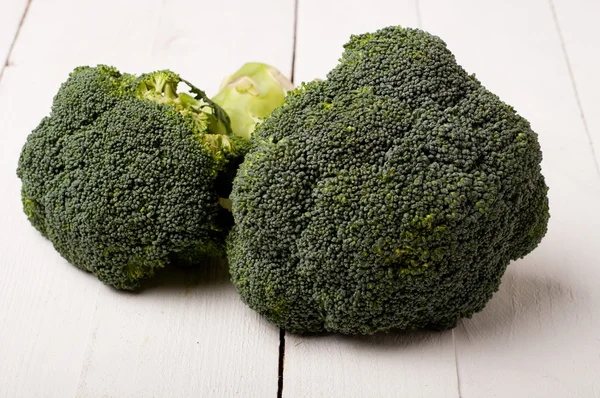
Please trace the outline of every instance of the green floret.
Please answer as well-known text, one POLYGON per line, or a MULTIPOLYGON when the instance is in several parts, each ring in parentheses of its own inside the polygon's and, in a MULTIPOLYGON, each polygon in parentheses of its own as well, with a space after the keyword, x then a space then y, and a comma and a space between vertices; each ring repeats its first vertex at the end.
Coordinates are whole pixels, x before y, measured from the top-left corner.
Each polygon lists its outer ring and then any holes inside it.
POLYGON ((292 332, 334 331, 351 334, 367 334, 379 331, 427 327, 444 328, 454 327, 459 319, 481 310, 497 290, 508 263, 531 252, 544 236, 549 218, 547 188, 540 170, 542 156, 537 138, 529 123, 462 69, 441 39, 420 30, 389 27, 371 34, 352 36, 337 67, 328 74, 327 80, 302 85, 288 95, 286 102, 257 128, 252 146, 238 172, 231 195, 235 225, 227 241, 232 280, 247 304, 271 321, 292 332))
POLYGON ((236 154, 239 139, 231 136, 228 116, 202 92, 171 71, 160 71, 139 76, 119 73, 114 67, 99 66, 76 68, 56 94, 51 112, 29 136, 21 154, 17 174, 22 180, 22 194, 24 210, 33 225, 52 242, 59 253, 74 265, 92 273, 105 283, 120 289, 135 289, 141 280, 173 261, 198 262, 206 255, 216 255, 222 252, 230 220, 219 205, 215 185, 216 176, 225 169, 228 159, 236 154), (181 82, 190 86, 190 94, 176 92, 181 82))

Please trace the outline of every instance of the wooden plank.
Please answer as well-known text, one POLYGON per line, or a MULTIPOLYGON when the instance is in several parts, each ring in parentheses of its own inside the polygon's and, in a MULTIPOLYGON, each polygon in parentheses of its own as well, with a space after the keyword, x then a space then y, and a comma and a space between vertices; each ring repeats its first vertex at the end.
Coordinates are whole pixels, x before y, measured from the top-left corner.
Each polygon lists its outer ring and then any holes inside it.
MULTIPOLYGON (((339 335, 304 337, 286 334, 283 388, 283 397, 458 397, 453 336, 452 331, 442 332, 424 332, 380 334, 368 337, 347 337, 339 335)), ((343 3, 331 1, 303 0, 299 4, 296 60, 295 71, 296 82, 309 81, 315 78, 324 78, 326 74, 336 63, 342 52, 342 46, 351 35, 372 31, 390 25, 418 26, 416 3, 411 0, 393 1, 377 0, 366 3, 356 0, 343 3)))
MULTIPOLYGON (((530 120, 539 137, 544 154, 543 171, 549 186, 551 217, 548 234, 538 249, 529 256, 510 265, 500 289, 484 311, 465 321, 456 332, 458 370, 462 397, 593 397, 599 394, 598 376, 600 372, 600 295, 598 291, 600 280, 598 233, 600 222, 600 183, 572 86, 549 4, 545 0, 488 2, 469 0, 450 3, 432 0, 420 0, 423 27, 444 38, 460 63, 469 71, 474 72, 485 85, 530 120)), ((594 45, 596 38, 592 36, 576 36, 589 47, 594 45)))
POLYGON ((209 274, 166 273, 154 286, 136 294, 119 293, 103 285, 93 277, 67 264, 29 224, 22 212, 19 194, 20 182, 15 175, 18 156, 27 135, 48 111, 54 94, 71 69, 79 65, 103 63, 115 65, 123 71, 140 72, 169 67, 212 94, 216 92, 221 79, 247 61, 254 60, 269 62, 288 74, 291 69, 293 30, 293 1, 252 1, 189 2, 179 1, 55 0, 50 2, 33 0, 11 58, 14 67, 7 68, 0 85, 0 118, 5 133, 0 148, 0 182, 5 192, 0 198, 0 261, 4 272, 0 282, 0 396, 88 397, 93 396, 275 396, 277 388, 279 330, 263 321, 243 304, 227 280, 226 270, 214 266, 209 274))
POLYGON ((27 0, 11 0, 7 1, 3 1, 0 5, 0 77, 8 59, 9 52, 11 48, 24 14, 27 7, 27 0))
POLYGON ((240 302, 230 282, 227 268, 214 264, 206 273, 171 271, 162 274, 152 288, 138 294, 118 293, 105 289, 100 294, 94 316, 77 388, 77 397, 116 396, 139 397, 232 396, 275 396, 277 388, 278 330, 264 321, 240 302))
POLYGON ((177 68, 178 73, 193 82, 197 81, 208 93, 216 94, 223 79, 234 72, 246 62, 264 62, 276 67, 287 76, 291 75, 293 55, 294 17, 294 0, 273 1, 265 0, 252 1, 232 0, 221 0, 212 4, 206 1, 168 0, 159 12, 159 21, 152 46, 152 65, 159 68, 177 68))
POLYGON ((571 76, 573 83, 573 88, 577 96, 579 106, 586 125, 586 129, 594 149, 596 160, 596 166, 600 175, 600 115, 598 111, 600 107, 600 77, 598 73, 600 69, 600 57, 597 50, 597 40, 600 36, 600 27, 597 22, 600 17, 600 2, 589 0, 552 0, 557 26, 563 40, 563 51, 570 68, 571 76))
POLYGON ((396 332, 365 337, 334 335, 310 337, 304 337, 290 334, 286 334, 283 397, 341 397, 459 397, 458 392, 452 331, 438 332, 417 331, 404 333, 396 332))
POLYGON ((330 0, 323 1, 311 0, 300 0, 298 8, 297 31, 297 40, 295 58, 295 83, 307 82, 316 78, 324 79, 327 72, 335 66, 343 51, 342 46, 348 41, 351 34, 358 34, 373 31, 389 25, 400 25, 414 27, 418 27, 419 22, 415 0, 402 0, 398 1, 382 0, 371 1, 367 4, 358 0, 347 0, 343 4, 330 0))

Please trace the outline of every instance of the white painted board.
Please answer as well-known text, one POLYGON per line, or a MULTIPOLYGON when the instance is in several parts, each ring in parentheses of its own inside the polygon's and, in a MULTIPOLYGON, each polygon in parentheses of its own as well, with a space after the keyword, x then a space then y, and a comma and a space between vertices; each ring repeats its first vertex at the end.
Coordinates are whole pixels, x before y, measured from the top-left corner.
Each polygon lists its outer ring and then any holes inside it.
POLYGON ((421 331, 412 332, 392 332, 388 334, 376 334, 372 336, 350 336, 336 335, 305 337, 286 333, 283 397, 353 397, 442 397, 446 398, 459 397, 455 361, 455 351, 452 331, 437 332, 421 331))
MULTIPOLYGON (((457 375, 452 331, 440 332, 419 331, 410 333, 377 334, 369 337, 348 337, 337 335, 309 337, 287 334, 285 348, 283 396, 287 398, 308 397, 458 397, 457 375)), ((326 73, 336 65, 351 34, 367 33, 389 25, 418 26, 419 22, 416 4, 413 0, 390 1, 379 0, 368 2, 353 0, 345 2, 314 0, 301 0, 299 4, 295 79, 296 83, 325 77, 326 73)))
MULTIPOLYGON (((442 37, 467 71, 474 72, 485 85, 527 118, 538 133, 544 156, 542 168, 548 184, 551 216, 548 233, 540 246, 529 256, 510 265, 499 290, 484 311, 465 321, 456 331, 457 360, 462 398, 495 397, 499 398, 532 397, 597 397, 599 392, 600 358, 600 252, 598 227, 600 223, 600 182, 572 86, 567 66, 549 3, 545 0, 488 2, 465 0, 451 3, 433 0, 420 0, 423 27, 442 37)), ((596 38, 580 36, 579 40, 593 43, 596 38)))
POLYGON ((20 183, 15 173, 19 153, 27 135, 48 112, 56 90, 76 65, 113 64, 123 71, 138 73, 169 67, 213 95, 222 79, 246 61, 258 60, 270 63, 290 74, 293 46, 293 2, 260 0, 251 2, 236 0, 214 2, 152 1, 33 0, 11 56, 12 67, 6 69, 0 85, 0 119, 4 136, 0 150, 0 262, 2 269, 0 282, 0 397, 65 397, 234 396, 255 397, 274 396, 277 390, 279 330, 266 323, 242 303, 228 280, 226 269, 212 267, 209 274, 167 272, 152 287, 135 294, 118 292, 103 285, 93 277, 66 263, 27 221, 21 210, 20 183))
POLYGON ((27 6, 27 0, 3 0, 0 4, 0 75, 8 59, 9 52, 17 34, 23 15, 27 6))
POLYGON ((593 0, 552 0, 551 4, 553 7, 564 47, 566 60, 569 64, 574 90, 577 96, 579 108, 585 121, 585 127, 595 150, 596 166, 600 176, 600 58, 598 54, 598 41, 600 37, 600 2, 593 0))
POLYGON ((343 51, 343 45, 348 42, 351 34, 359 34, 369 32, 390 25, 400 25, 410 27, 417 27, 420 23, 417 2, 413 0, 374 0, 367 2, 359 0, 347 0, 343 2, 332 0, 299 0, 298 9, 295 61, 295 71, 294 82, 298 84, 316 79, 324 79, 328 71, 335 66, 343 51))

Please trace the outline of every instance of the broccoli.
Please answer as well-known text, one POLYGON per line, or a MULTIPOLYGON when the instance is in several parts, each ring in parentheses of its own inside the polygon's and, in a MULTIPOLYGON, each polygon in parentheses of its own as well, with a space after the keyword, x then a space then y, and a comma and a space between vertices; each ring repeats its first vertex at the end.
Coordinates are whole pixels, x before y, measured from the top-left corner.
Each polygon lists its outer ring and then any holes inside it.
POLYGON ((256 126, 276 108, 283 103, 285 96, 289 90, 293 89, 293 84, 274 67, 263 63, 246 63, 237 71, 223 81, 220 92, 212 100, 222 108, 230 117, 233 134, 242 138, 245 145, 236 152, 238 156, 230 159, 225 171, 220 174, 217 180, 217 191, 225 208, 230 209, 232 204, 228 198, 231 192, 233 179, 248 147, 248 143, 256 126))
POLYGON ((202 92, 171 71, 160 71, 139 76, 119 73, 113 66, 77 67, 55 96, 50 115, 44 118, 29 136, 20 157, 17 173, 22 181, 22 198, 24 210, 32 224, 53 243, 57 251, 72 264, 95 275, 105 283, 119 289, 135 289, 142 279, 154 274, 155 270, 175 261, 195 263, 203 258, 224 252, 224 240, 231 223, 231 216, 219 206, 214 180, 244 144, 242 139, 231 134, 230 123, 227 114, 202 92), (177 90, 179 83, 188 84, 191 95, 177 90))
POLYGON ((375 32, 351 37, 337 66, 327 74, 327 80, 305 83, 290 93, 283 104, 256 129, 250 149, 234 180, 232 196, 235 225, 226 242, 233 284, 248 305, 279 326, 295 333, 332 331, 350 334, 369 334, 392 329, 451 328, 461 319, 482 310, 495 291, 509 262, 530 253, 545 235, 549 214, 547 188, 539 166, 542 156, 536 135, 527 121, 463 70, 440 38, 416 29, 388 27, 375 32))

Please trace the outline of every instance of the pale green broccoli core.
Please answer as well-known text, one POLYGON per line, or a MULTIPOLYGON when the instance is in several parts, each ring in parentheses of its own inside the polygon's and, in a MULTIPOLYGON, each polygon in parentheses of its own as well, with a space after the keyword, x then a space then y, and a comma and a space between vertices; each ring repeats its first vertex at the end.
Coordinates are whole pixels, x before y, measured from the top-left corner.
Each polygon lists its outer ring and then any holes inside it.
POLYGON ((270 115, 274 109, 282 104, 288 91, 293 90, 293 84, 274 67, 260 63, 248 63, 224 81, 220 92, 212 100, 223 108, 230 117, 233 134, 241 137, 249 141, 256 125, 263 119, 270 115))

